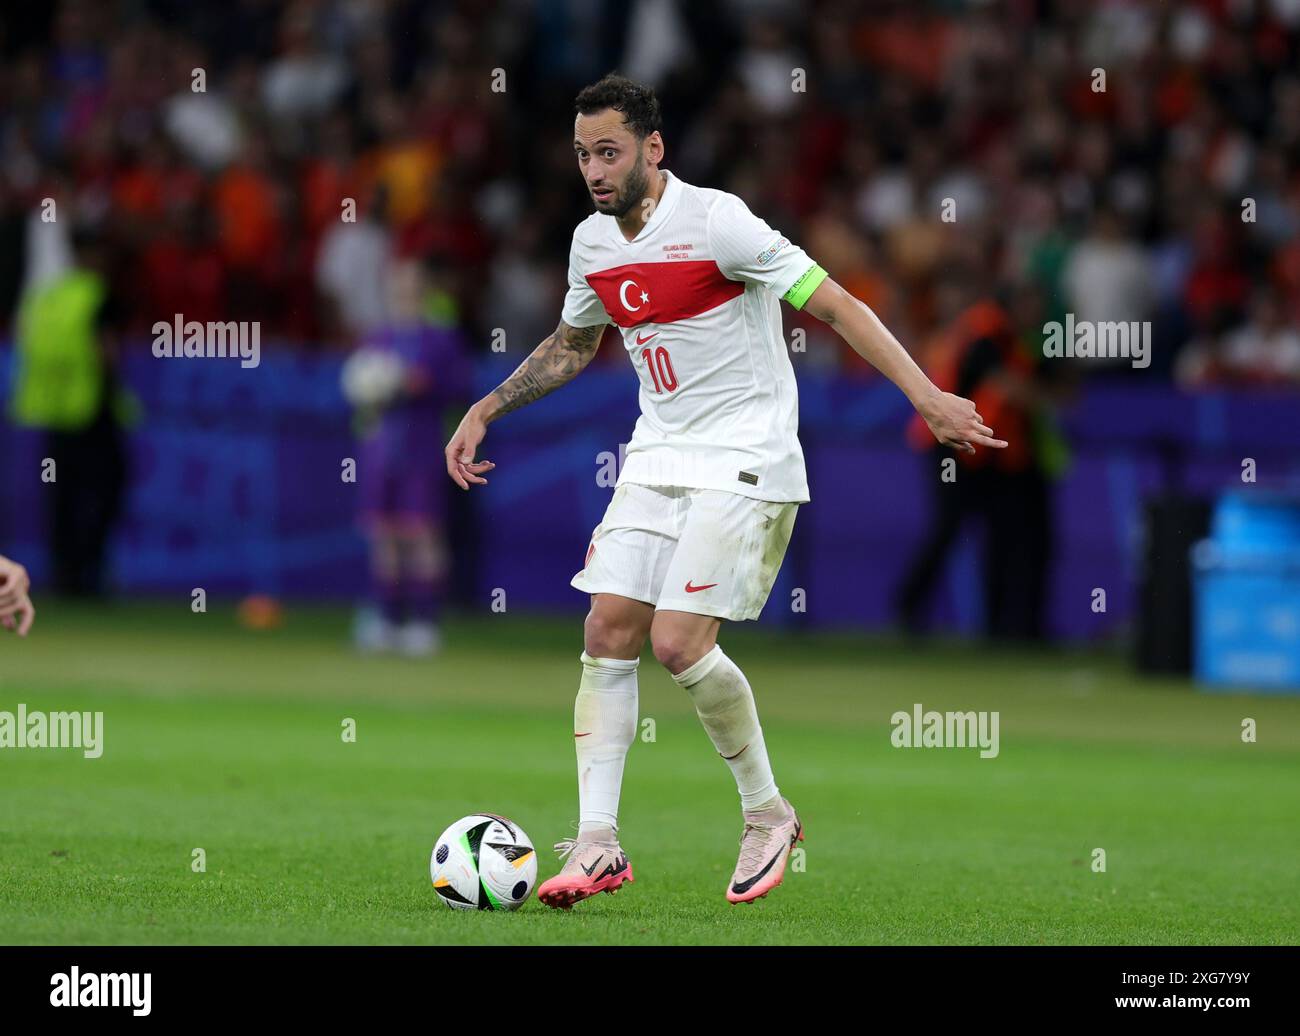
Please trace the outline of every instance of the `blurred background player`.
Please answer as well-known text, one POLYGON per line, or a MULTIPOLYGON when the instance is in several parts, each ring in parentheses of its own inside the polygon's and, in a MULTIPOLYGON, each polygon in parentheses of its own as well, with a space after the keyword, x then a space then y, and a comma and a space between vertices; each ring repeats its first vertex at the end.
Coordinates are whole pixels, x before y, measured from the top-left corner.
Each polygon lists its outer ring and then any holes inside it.
POLYGON ((361 522, 369 545, 370 599, 357 615, 353 635, 358 648, 368 651, 396 650, 409 655, 428 655, 440 647, 438 620, 450 558, 445 536, 446 486, 442 460, 428 445, 444 436, 443 414, 469 393, 471 372, 463 338, 453 325, 454 311, 439 274, 411 260, 393 264, 388 284, 389 318, 369 333, 344 367, 344 391, 357 409, 356 418, 363 441, 356 473, 361 493, 361 522))

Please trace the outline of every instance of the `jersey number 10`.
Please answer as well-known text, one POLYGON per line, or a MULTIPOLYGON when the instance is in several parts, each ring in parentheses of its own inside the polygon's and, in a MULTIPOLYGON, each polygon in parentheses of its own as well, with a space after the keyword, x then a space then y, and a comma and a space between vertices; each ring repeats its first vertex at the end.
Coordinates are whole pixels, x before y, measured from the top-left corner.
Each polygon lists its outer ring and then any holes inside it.
POLYGON ((646 347, 642 353, 655 386, 656 393, 671 392, 678 387, 678 382, 672 367, 670 356, 666 347, 661 346, 653 349, 646 347))

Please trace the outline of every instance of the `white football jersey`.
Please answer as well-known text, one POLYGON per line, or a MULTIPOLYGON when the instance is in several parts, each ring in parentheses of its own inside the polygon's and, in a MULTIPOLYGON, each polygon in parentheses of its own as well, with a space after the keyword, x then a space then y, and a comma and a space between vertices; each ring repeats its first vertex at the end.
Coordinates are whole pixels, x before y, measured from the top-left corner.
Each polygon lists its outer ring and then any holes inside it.
POLYGON ((638 376, 640 414, 617 482, 721 490, 767 501, 809 501, 804 459, 797 435, 798 408, 796 382, 783 337, 780 299, 800 307, 827 275, 806 253, 753 214, 739 197, 722 191, 691 186, 663 170, 668 182, 658 204, 634 241, 626 241, 613 216, 595 212, 575 228, 570 256, 568 290, 561 319, 573 327, 616 324, 638 376))

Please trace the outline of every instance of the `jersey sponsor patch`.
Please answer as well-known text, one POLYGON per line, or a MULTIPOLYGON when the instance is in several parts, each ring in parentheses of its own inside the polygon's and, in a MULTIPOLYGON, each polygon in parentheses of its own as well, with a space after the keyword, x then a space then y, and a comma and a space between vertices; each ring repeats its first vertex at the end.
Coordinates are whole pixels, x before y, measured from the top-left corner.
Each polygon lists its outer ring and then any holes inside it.
POLYGON ((790 243, 787 238, 781 237, 777 242, 765 249, 756 256, 756 262, 761 266, 765 265, 769 262, 783 249, 790 243))
POLYGON ((757 486, 759 479, 757 474, 744 471, 740 471, 738 475, 738 481, 753 486, 757 486))

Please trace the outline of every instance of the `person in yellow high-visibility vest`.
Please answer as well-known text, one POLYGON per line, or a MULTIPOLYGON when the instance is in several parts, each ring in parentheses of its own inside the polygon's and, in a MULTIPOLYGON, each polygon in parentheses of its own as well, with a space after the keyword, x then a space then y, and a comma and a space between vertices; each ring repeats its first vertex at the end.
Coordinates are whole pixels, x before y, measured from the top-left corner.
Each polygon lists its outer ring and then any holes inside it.
POLYGON ((115 319, 101 241, 80 230, 74 234, 74 266, 34 286, 20 304, 16 325, 16 367, 9 412, 15 423, 47 431, 46 457, 55 463, 39 472, 50 493, 52 541, 50 545, 55 587, 61 594, 98 595, 103 591, 103 569, 108 537, 119 515, 126 478, 126 452, 119 415, 121 402, 114 375, 115 319))

